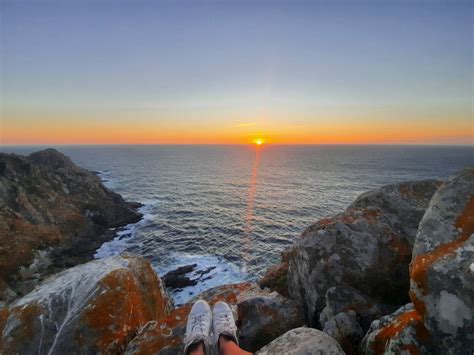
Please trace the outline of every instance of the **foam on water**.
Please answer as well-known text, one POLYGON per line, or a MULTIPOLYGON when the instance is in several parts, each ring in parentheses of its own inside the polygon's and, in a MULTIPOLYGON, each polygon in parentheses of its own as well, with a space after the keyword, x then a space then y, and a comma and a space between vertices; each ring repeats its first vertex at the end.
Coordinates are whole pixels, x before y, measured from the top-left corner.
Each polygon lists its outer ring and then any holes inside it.
MULTIPOLYGON (((240 282, 248 278, 248 274, 246 270, 245 264, 239 265, 228 261, 221 257, 208 254, 195 254, 171 252, 164 257, 151 259, 153 269, 161 276, 181 266, 196 264, 195 270, 185 275, 191 279, 201 279, 196 285, 170 291, 171 296, 176 305, 184 304, 199 293, 216 286, 240 282)), ((137 231, 148 226, 153 224, 153 220, 154 216, 152 211, 155 206, 160 203, 159 200, 149 200, 138 210, 143 214, 143 218, 139 222, 127 225, 117 230, 116 237, 112 240, 103 244, 96 252, 94 256, 97 259, 118 255, 132 248, 141 248, 143 244, 137 236, 137 231)), ((110 183, 109 179, 106 183, 110 183)))
POLYGON ((185 303, 198 294, 211 288, 221 285, 235 283, 245 280, 249 276, 239 266, 224 259, 213 255, 196 255, 181 253, 172 253, 170 256, 169 264, 164 266, 160 265, 154 265, 154 268, 160 276, 181 266, 196 264, 194 271, 186 275, 191 279, 195 279, 199 278, 201 272, 213 267, 213 269, 203 275, 202 279, 197 285, 186 287, 182 289, 172 290, 171 295, 176 305, 180 305, 185 303))
POLYGON ((117 255, 126 251, 129 247, 133 246, 137 246, 137 241, 135 237, 137 229, 141 227, 151 223, 153 216, 149 211, 151 204, 142 206, 137 210, 144 215, 143 216, 142 219, 136 223, 129 224, 123 227, 119 228, 116 232, 116 236, 112 241, 106 242, 99 248, 95 251, 94 257, 98 259, 107 257, 117 255))

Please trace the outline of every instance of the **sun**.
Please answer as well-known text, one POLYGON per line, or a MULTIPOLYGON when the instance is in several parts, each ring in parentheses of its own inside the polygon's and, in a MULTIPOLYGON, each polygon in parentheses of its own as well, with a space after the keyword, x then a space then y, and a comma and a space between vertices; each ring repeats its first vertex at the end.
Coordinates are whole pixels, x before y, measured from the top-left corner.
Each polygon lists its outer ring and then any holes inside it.
POLYGON ((262 146, 260 145, 264 144, 264 140, 260 138, 257 138, 259 139, 255 139, 253 142, 258 146, 262 146))

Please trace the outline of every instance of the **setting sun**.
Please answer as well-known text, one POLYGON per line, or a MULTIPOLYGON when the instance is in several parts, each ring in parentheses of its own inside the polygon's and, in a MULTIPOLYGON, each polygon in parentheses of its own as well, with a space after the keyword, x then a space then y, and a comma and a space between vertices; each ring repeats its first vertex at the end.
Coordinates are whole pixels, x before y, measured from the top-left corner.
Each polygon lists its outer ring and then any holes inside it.
POLYGON ((259 146, 263 144, 264 142, 264 140, 262 139, 256 139, 255 138, 254 143, 259 146))

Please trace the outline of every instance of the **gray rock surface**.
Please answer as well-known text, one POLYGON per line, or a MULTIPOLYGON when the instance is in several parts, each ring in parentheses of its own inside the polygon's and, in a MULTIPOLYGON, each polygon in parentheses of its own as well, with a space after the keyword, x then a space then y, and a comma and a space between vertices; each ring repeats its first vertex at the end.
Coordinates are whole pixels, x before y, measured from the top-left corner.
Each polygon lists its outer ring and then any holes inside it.
POLYGON ((277 337, 289 330, 304 325, 304 318, 300 309, 295 302, 285 298, 276 292, 272 293, 250 298, 237 304, 237 308, 239 324, 239 330, 238 337, 242 348, 250 352, 254 352, 277 337))
POLYGON ((159 320, 169 313, 172 306, 163 290, 160 280, 146 260, 140 257, 124 256, 118 256, 82 264, 62 272, 48 279, 30 293, 13 303, 9 308, 2 310, 0 320, 0 354, 61 354, 84 353, 118 353, 123 352, 127 344, 143 325, 152 320, 159 320))
POLYGON ((335 286, 328 289, 325 296, 325 308, 320 312, 319 322, 323 327, 331 318, 340 313, 345 313, 352 311, 356 314, 358 323, 365 333, 368 329, 372 321, 394 310, 394 307, 386 306, 377 303, 359 291, 349 286, 335 286))
POLYGON ((356 353, 357 346, 360 342, 364 334, 362 329, 357 321, 356 314, 352 309, 351 311, 338 313, 324 324, 323 332, 331 336, 339 342, 346 353, 352 354, 356 353))
POLYGON ((52 148, 31 154, 29 157, 0 153, 0 301, 10 299, 12 295, 28 293, 45 276, 91 259, 94 252, 104 241, 111 239, 115 235, 109 229, 138 221, 142 217, 121 196, 105 188, 99 177, 95 174, 77 166, 67 157, 52 148))
POLYGON ((427 207, 432 196, 441 183, 434 181, 420 181, 403 183, 387 186, 363 194, 344 212, 333 217, 320 220, 305 230, 290 252, 288 275, 288 287, 290 296, 302 305, 308 324, 312 326, 319 326, 319 314, 325 305, 324 295, 331 286, 350 286, 378 302, 399 305, 406 303, 409 285, 408 265, 411 259, 411 252, 418 225, 427 207))
POLYGON ((277 354, 296 355, 343 355, 344 352, 338 342, 325 333, 315 329, 302 327, 300 328, 292 329, 274 340, 254 354, 257 355, 273 355, 277 354))
POLYGON ((429 207, 420 224, 413 251, 413 259, 410 267, 411 283, 410 296, 416 310, 424 321, 426 327, 430 332, 435 349, 439 353, 449 354, 474 353, 474 191, 474 167, 463 171, 447 180, 434 195, 429 207))

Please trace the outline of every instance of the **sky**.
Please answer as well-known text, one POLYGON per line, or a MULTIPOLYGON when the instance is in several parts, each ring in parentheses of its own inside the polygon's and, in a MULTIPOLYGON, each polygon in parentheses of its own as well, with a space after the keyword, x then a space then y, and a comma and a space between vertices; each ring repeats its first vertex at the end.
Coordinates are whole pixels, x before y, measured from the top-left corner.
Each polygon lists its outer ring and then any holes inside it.
POLYGON ((473 1, 406 0, 340 1, 228 1, 56 0, 1 0, 0 5, 0 75, 1 93, 0 144, 246 144, 258 139, 277 144, 474 144, 473 104, 473 1))

